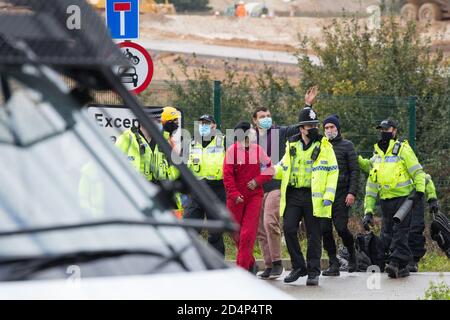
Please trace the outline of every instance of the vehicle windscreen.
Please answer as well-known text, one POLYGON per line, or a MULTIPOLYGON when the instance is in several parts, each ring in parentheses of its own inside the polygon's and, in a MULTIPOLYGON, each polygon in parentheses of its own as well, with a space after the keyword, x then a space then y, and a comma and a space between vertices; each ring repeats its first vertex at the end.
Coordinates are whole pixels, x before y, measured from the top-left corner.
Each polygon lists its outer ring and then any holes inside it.
MULTIPOLYGON (((0 101, 0 232, 59 225, 67 225, 114 219, 144 220, 146 216, 163 221, 175 220, 171 213, 163 208, 156 197, 158 188, 147 181, 134 170, 125 157, 103 133, 86 110, 67 95, 68 90, 63 81, 47 70, 54 77, 53 81, 44 81, 34 67, 26 66, 19 70, 0 73, 3 79, 7 79, 11 89, 10 97, 3 96, 0 101)), ((181 251, 188 269, 194 270, 203 268, 197 252, 191 245, 191 240, 186 231, 178 227, 166 227, 115 225, 105 225, 57 231, 0 237, 0 261, 20 257, 52 256, 76 252, 115 250, 148 250, 159 253, 167 257, 181 251)), ((109 268, 104 267, 93 270, 91 275, 136 273, 149 272, 160 262, 158 257, 134 257, 139 263, 130 258, 111 261, 109 268)), ((173 262, 166 265, 160 272, 178 271, 184 269, 177 263, 173 262)))

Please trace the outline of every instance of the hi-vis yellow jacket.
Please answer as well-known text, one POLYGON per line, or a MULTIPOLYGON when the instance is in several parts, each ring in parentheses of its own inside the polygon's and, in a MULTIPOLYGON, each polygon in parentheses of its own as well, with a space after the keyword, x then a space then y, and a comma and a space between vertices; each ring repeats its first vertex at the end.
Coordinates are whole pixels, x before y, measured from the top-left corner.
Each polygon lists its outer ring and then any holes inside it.
MULTIPOLYGON (((308 150, 303 150, 303 146, 299 135, 290 138, 286 145, 286 151, 284 156, 280 162, 275 166, 276 173, 274 179, 282 179, 281 186, 280 212, 283 216, 286 206, 286 192, 287 188, 292 182, 291 175, 297 172, 299 179, 304 179, 310 171, 311 182, 310 183, 312 195, 313 211, 314 216, 324 218, 331 218, 332 214, 332 206, 323 206, 323 200, 334 201, 338 179, 339 172, 336 157, 332 146, 326 138, 321 138, 323 140, 314 142, 308 150), (306 155, 311 155, 311 149, 317 148, 320 144, 320 151, 317 157, 314 161, 306 155), (297 155, 303 154, 306 156, 294 157, 291 153, 291 147, 297 155)), ((304 185, 300 181, 298 185, 304 185)))
MULTIPOLYGON (((430 175, 426 173, 425 176, 425 185, 426 183, 425 191, 426 199, 427 201, 431 199, 437 199, 437 195, 435 186, 433 181, 430 175)), ((374 156, 370 159, 366 159, 360 156, 359 155, 358 160, 359 166, 362 171, 368 174, 369 174, 373 166, 373 162, 375 161, 376 157, 377 156, 374 156)))
POLYGON ((224 136, 215 136, 209 144, 204 149, 201 143, 193 140, 190 148, 188 166, 196 177, 200 179, 213 180, 223 180, 223 164, 225 156, 224 136))
POLYGON ((178 170, 173 166, 169 164, 167 159, 163 153, 159 149, 157 145, 155 147, 152 151, 144 137, 137 132, 133 132, 132 129, 128 129, 121 134, 117 140, 116 144, 122 152, 124 152, 135 168, 140 172, 150 181, 175 180, 179 175, 178 170))
POLYGON ((366 185, 366 192, 364 204, 366 213, 373 213, 378 194, 381 199, 390 199, 399 197, 408 196, 414 188, 420 192, 425 192, 425 174, 414 152, 406 140, 402 142, 395 140, 391 140, 388 148, 385 154, 379 147, 378 144, 374 144, 375 152, 371 160, 373 166, 370 172, 366 185), (398 150, 397 154, 392 153, 397 143, 398 150))

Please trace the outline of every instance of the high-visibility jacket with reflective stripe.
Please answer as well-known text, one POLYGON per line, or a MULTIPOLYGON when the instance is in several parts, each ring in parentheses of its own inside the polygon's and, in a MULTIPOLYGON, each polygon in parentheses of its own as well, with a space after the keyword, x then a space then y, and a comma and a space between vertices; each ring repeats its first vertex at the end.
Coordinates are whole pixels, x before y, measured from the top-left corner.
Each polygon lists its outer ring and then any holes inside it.
MULTIPOLYGON (((311 188, 312 171, 313 167, 313 161, 311 157, 315 147, 312 147, 304 151, 301 143, 296 143, 290 148, 291 164, 291 171, 289 179, 289 186, 297 188, 303 188, 301 187, 311 188), (296 152, 293 155, 293 150, 296 152)), ((318 141, 316 145, 318 145, 318 141)))
MULTIPOLYGON (((436 189, 431 177, 429 174, 426 174, 425 185, 426 183, 425 191, 426 199, 427 201, 431 199, 437 199, 436 189)), ((367 173, 370 173, 375 157, 373 157, 370 159, 366 159, 360 156, 358 158, 358 162, 361 170, 362 170, 367 173)))
POLYGON ((407 141, 402 141, 397 155, 393 155, 392 152, 397 140, 391 140, 388 148, 385 154, 379 147, 378 144, 374 144, 375 153, 371 160, 373 168, 371 170, 366 185, 366 192, 364 204, 366 213, 373 212, 378 194, 381 199, 390 199, 399 197, 408 196, 414 188, 420 192, 425 192, 425 174, 414 152, 407 141))
POLYGON ((135 134, 130 128, 120 135, 116 143, 120 150, 125 153, 135 168, 145 176, 149 181, 168 180, 174 180, 178 177, 179 173, 174 166, 170 166, 164 154, 160 152, 158 146, 155 146, 154 150, 152 150, 143 136, 138 133, 135 134), (139 136, 142 147, 142 151, 140 148, 137 135, 139 136))
POLYGON ((148 181, 153 181, 153 175, 151 169, 152 152, 151 149, 143 136, 138 133, 136 135, 130 128, 121 134, 117 140, 116 145, 125 155, 126 153, 128 159, 132 164, 139 172, 145 176, 148 181), (142 151, 139 145, 137 136, 138 134, 141 141, 142 147, 142 151))
POLYGON ((372 169, 373 162, 375 158, 374 156, 370 159, 363 158, 360 154, 358 157, 358 163, 361 170, 367 174, 369 174, 371 169, 372 169))
POLYGON ((306 185, 310 175, 310 184, 312 195, 313 211, 314 217, 331 218, 331 212, 332 206, 323 206, 323 200, 334 201, 339 173, 337 161, 332 146, 326 138, 322 138, 320 145, 320 152, 316 160, 311 163, 307 162, 311 160, 311 154, 315 148, 320 144, 317 142, 313 143, 308 150, 303 151, 303 146, 301 140, 292 142, 288 141, 286 144, 286 151, 284 156, 280 162, 275 166, 276 173, 274 179, 282 179, 281 188, 280 212, 283 216, 286 206, 286 193, 288 185, 295 180, 294 176, 297 176, 298 186, 306 185), (291 147, 294 147, 296 151, 296 156, 291 156, 291 147), (300 153, 304 157, 297 158, 300 153), (312 172, 306 172, 309 167, 312 172), (309 159, 305 158, 309 154, 309 159), (297 173, 295 168, 298 168, 297 173))
POLYGON ((429 201, 431 199, 437 199, 436 189, 431 177, 429 174, 426 174, 425 177, 426 185, 425 192, 426 196, 426 200, 429 201))
POLYGON ((200 179, 213 180, 223 180, 223 164, 225 155, 224 140, 222 136, 215 137, 204 149, 201 143, 192 141, 189 156, 188 166, 192 171, 194 175, 200 179))

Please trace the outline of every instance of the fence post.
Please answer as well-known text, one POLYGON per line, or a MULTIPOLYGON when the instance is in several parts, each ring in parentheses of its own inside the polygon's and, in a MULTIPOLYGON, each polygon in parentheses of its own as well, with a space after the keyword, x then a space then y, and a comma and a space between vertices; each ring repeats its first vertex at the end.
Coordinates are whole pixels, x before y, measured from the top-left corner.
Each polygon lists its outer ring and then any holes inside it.
POLYGON ((219 129, 221 129, 221 82, 215 80, 214 83, 214 92, 213 90, 214 98, 214 117, 217 123, 218 130, 219 129))
POLYGON ((416 140, 416 104, 417 100, 416 97, 409 97, 408 100, 408 109, 409 135, 409 139, 408 139, 413 150, 416 151, 416 140))

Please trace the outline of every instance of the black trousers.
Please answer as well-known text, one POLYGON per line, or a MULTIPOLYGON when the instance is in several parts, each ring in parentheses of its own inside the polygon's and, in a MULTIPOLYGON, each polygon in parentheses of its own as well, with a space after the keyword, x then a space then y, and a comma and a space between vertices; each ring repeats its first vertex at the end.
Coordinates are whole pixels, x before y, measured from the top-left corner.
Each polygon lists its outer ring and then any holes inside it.
POLYGON ((286 195, 286 207, 283 218, 283 229, 287 247, 290 256, 293 269, 306 268, 309 275, 313 276, 320 275, 321 270, 320 266, 321 254, 321 219, 313 216, 313 211, 311 195, 311 190, 306 188, 292 188, 288 187, 286 195), (303 217, 307 234, 307 263, 306 263, 300 247, 298 236, 299 224, 303 217))
POLYGON ((335 240, 333 234, 333 224, 339 236, 343 241, 345 247, 350 251, 354 250, 354 238, 352 234, 348 229, 349 209, 345 204, 345 200, 348 194, 347 188, 342 188, 337 190, 335 200, 332 209, 332 219, 321 219, 323 243, 324 248, 327 252, 330 259, 337 260, 336 256, 337 250, 335 240))
POLYGON ((413 207, 410 228, 408 241, 411 252, 413 257, 413 261, 417 263, 424 256, 426 252, 425 244, 426 240, 423 233, 425 229, 425 221, 424 217, 425 213, 425 199, 415 202, 413 207))
POLYGON ((409 232, 411 222, 412 210, 408 213, 402 222, 398 224, 394 224, 393 217, 407 197, 397 197, 399 198, 388 199, 380 201, 382 213, 382 218, 381 239, 384 244, 386 253, 388 254, 388 260, 397 263, 402 267, 406 266, 412 259, 411 251, 408 244, 409 232))
MULTIPOLYGON (((211 220, 215 220, 217 218, 211 216, 204 211, 199 202, 195 197, 189 195, 189 199, 185 208, 184 209, 184 219, 202 219, 206 218, 211 220)), ((221 254, 225 257, 225 247, 223 237, 223 233, 219 232, 208 232, 208 243, 212 246, 221 254)), ((225 206, 226 200, 226 193, 223 184, 216 186, 210 186, 211 189, 224 204, 225 206)))

